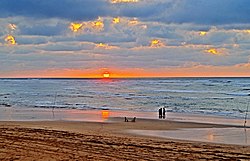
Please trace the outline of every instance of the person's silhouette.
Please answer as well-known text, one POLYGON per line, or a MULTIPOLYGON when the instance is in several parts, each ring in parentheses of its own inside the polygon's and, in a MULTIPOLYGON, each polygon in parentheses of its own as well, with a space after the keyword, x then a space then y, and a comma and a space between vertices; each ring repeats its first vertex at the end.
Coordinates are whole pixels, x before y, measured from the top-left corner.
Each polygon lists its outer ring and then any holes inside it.
POLYGON ((162 108, 159 108, 158 113, 159 111, 159 118, 162 118, 162 108))
POLYGON ((166 116, 166 114, 165 116, 166 112, 165 108, 163 108, 162 111, 162 116, 164 120, 166 116))

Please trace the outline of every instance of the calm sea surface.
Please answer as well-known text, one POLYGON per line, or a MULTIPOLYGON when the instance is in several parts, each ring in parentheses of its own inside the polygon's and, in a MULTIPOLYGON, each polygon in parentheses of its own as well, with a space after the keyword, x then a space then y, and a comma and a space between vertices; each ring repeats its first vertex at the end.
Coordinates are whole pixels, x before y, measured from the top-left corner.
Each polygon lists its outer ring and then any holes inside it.
POLYGON ((0 79, 0 107, 21 107, 54 108, 87 109, 100 109, 140 111, 157 111, 159 107, 165 106, 168 111, 182 113, 199 114, 220 116, 224 116, 232 118, 245 118, 248 102, 250 107, 250 78, 163 78, 161 79, 112 79, 108 80, 100 79, 0 79))

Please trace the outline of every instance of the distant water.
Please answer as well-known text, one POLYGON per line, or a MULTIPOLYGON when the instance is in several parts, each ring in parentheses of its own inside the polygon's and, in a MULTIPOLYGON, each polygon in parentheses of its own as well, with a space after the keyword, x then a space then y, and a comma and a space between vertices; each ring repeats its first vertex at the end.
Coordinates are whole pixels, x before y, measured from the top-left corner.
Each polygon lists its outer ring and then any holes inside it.
MULTIPOLYGON (((250 104, 250 78, 163 78, 159 79, 112 79, 108 80, 100 79, 0 79, 0 106, 15 107, 63 108, 78 109, 108 109, 138 111, 157 111, 159 107, 166 106, 168 111, 180 113, 201 114, 207 115, 224 116, 232 118, 244 118, 248 103, 250 104)), ((250 111, 248 115, 250 118, 250 111)))

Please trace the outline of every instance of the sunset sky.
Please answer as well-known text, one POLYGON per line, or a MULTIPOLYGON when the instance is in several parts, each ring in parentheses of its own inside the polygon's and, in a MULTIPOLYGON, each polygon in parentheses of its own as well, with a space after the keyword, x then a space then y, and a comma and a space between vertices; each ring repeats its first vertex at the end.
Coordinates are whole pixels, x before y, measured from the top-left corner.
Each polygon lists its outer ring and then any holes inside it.
POLYGON ((211 76, 250 76, 250 0, 245 0, 0 0, 0 77, 102 77, 103 73, 109 72, 110 77, 162 77, 211 76))

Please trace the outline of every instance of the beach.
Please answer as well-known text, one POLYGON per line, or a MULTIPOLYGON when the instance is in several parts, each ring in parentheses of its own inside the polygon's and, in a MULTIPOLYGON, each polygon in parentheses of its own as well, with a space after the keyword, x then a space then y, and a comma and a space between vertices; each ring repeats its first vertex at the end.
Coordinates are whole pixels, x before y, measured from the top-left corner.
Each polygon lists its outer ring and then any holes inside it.
POLYGON ((158 161, 203 161, 207 160, 230 161, 250 161, 250 7, 250 0, 108 0, 54 0, 50 1, 40 0, 0 0, 0 161, 127 161, 139 161, 143 160, 158 161))
POLYGON ((124 118, 110 118, 111 122, 97 122, 75 121, 0 121, 0 160, 250 160, 250 150, 249 146, 237 145, 231 145, 211 143, 179 140, 150 136, 138 135, 130 132, 130 130, 174 130, 184 128, 225 128, 230 126, 228 125, 209 124, 203 123, 179 122, 174 121, 150 119, 136 119, 136 122, 124 122, 124 118))
POLYGON ((100 79, 0 79, 1 90, 0 95, 0 160, 86 160, 250 160, 250 142, 249 98, 249 79, 245 78, 187 78, 183 79, 171 78, 167 79, 111 79, 107 81, 100 79), (166 108, 166 119, 159 119, 159 108, 166 108), (126 116, 130 122, 125 122, 126 116), (135 122, 131 122, 135 116, 135 122))

